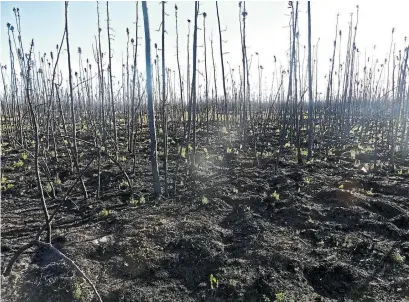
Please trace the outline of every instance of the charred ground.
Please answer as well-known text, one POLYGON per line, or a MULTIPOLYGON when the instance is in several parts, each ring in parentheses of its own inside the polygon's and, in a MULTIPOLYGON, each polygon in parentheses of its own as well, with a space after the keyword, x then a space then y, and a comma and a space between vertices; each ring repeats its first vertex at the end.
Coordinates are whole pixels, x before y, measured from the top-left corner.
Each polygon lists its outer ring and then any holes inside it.
MULTIPOLYGON (((116 166, 105 161, 102 174, 102 197, 98 201, 92 193, 89 200, 82 200, 80 188, 76 189, 62 207, 53 224, 53 244, 72 258, 95 283, 104 301, 369 301, 405 301, 409 296, 409 174, 405 170, 389 174, 387 167, 379 166, 366 172, 361 169, 365 162, 359 163, 345 152, 327 155, 317 153, 313 159, 300 165, 296 163, 294 150, 291 145, 285 148, 283 157, 275 171, 276 157, 272 155, 278 147, 279 134, 272 127, 261 141, 271 142, 257 145, 258 150, 265 148, 263 158, 255 156, 254 149, 241 146, 235 135, 212 130, 207 144, 204 131, 198 136, 199 152, 205 149, 193 173, 186 177, 184 172, 177 179, 177 192, 173 195, 173 183, 176 160, 169 166, 171 195, 155 200, 151 194, 151 174, 148 150, 147 134, 138 139, 137 169, 132 177, 135 194, 132 200, 123 181, 123 174, 116 166)), ((93 295, 88 285, 64 261, 47 249, 35 248, 26 253, 16 262, 11 277, 2 277, 2 297, 7 301, 92 301, 93 295)), ((23 151, 14 149, 4 141, 2 162, 3 176, 11 186, 2 192, 2 270, 18 248, 32 239, 43 222, 31 157, 27 158, 22 166, 9 168, 20 159, 23 151)), ((57 198, 61 199, 75 179, 68 166, 63 170, 62 164, 51 161, 48 165, 52 175, 59 174, 60 182, 54 184, 57 198)), ((85 174, 85 183, 90 193, 96 191, 96 167, 92 164, 85 174)), ((351 142, 351 147, 362 160, 374 153, 351 142)), ((79 142, 80 152, 84 151, 82 169, 93 155, 86 145, 79 142)), ((123 164, 129 173, 132 165, 128 153, 121 153, 125 158, 123 164)), ((61 201, 53 199, 49 191, 48 203, 51 212, 61 201)), ((176 138, 168 156, 176 158, 176 138)), ((87 133, 79 133, 79 139, 86 139, 87 133)))

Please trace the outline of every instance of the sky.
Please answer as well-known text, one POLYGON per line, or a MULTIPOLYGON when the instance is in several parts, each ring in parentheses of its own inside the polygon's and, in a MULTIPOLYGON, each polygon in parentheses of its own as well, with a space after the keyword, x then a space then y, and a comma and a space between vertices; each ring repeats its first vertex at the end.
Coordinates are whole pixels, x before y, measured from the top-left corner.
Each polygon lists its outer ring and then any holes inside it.
MULTIPOLYGON (((246 25, 247 52, 249 57, 253 54, 252 73, 252 82, 257 81, 257 59, 263 67, 264 81, 270 82, 274 71, 273 57, 277 56, 278 64, 288 69, 289 29, 290 12, 287 1, 246 1, 247 18, 246 25)), ((7 21, 16 26, 12 7, 18 7, 20 11, 23 45, 27 53, 30 41, 34 38, 36 55, 46 53, 49 59, 50 50, 56 54, 56 45, 60 43, 64 30, 64 1, 1 1, 1 46, 0 65, 10 65, 7 38, 7 21)), ((404 37, 409 36, 409 24, 407 20, 409 1, 359 1, 359 19, 357 37, 357 45, 362 55, 373 56, 383 61, 389 51, 392 27, 395 29, 396 50, 403 49, 405 44, 404 37)), ((339 29, 343 31, 342 45, 346 46, 350 13, 353 13, 355 23, 357 3, 349 1, 311 1, 312 29, 312 44, 316 46, 318 39, 319 83, 323 83, 330 65, 329 59, 332 55, 337 15, 339 13, 339 29)), ((68 9, 69 37, 73 71, 78 71, 78 47, 81 47, 83 60, 88 58, 96 72, 96 65, 93 54, 93 46, 97 32, 97 3, 89 1, 70 1, 68 9)), ((169 1, 166 5, 166 14, 165 27, 167 31, 165 45, 167 67, 177 71, 176 52, 175 3, 178 7, 178 18, 180 53, 182 72, 186 73, 186 56, 188 25, 187 19, 191 19, 191 33, 193 33, 194 17, 194 1, 169 1)), ((136 2, 109 1, 109 11, 114 37, 112 44, 113 54, 113 71, 118 80, 121 76, 122 57, 126 58, 126 47, 127 41, 126 28, 130 28, 130 38, 135 38, 136 2)), ((238 1, 219 1, 220 20, 223 34, 226 69, 230 66, 237 71, 241 63, 241 49, 238 1)), ((221 77, 216 9, 215 1, 200 1, 200 13, 206 12, 206 37, 209 74, 213 74, 210 48, 210 39, 213 35, 217 75, 219 82, 221 77)), ((161 23, 161 5, 159 1, 148 1, 148 10, 151 34, 152 54, 154 42, 161 48, 161 34, 158 30, 161 23)), ((302 1, 299 5, 299 31, 301 48, 307 43, 307 1, 302 1)), ((139 4, 139 45, 138 68, 142 73, 145 69, 144 44, 144 31, 141 6, 139 4)), ((108 53, 106 23, 107 18, 106 2, 99 3, 102 32, 103 52, 108 53)), ((67 74, 66 44, 64 44, 60 60, 60 66, 63 73, 67 74)), ((199 15, 198 21, 200 29, 198 33, 198 45, 203 46, 203 16, 199 15)), ((202 46, 198 51, 199 61, 199 70, 203 70, 204 50, 202 46)), ((300 56, 302 61, 304 54, 301 49, 300 56)), ((341 55, 345 57, 345 49, 341 55)), ((265 90, 268 85, 264 84, 265 90)))

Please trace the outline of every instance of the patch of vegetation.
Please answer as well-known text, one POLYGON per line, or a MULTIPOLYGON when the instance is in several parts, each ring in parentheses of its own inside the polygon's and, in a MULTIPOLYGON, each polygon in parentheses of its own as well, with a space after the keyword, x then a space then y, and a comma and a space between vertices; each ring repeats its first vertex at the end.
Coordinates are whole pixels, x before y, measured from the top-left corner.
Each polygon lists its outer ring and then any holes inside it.
POLYGON ((209 154, 207 148, 203 148, 204 157, 207 161, 209 158, 209 154))
POLYGON ((15 168, 19 168, 23 166, 24 164, 24 163, 20 158, 20 160, 14 163, 13 166, 15 168))
POLYGON ((72 295, 75 300, 82 300, 83 294, 82 290, 83 282, 83 278, 78 278, 75 282, 73 286, 73 288, 72 295))
POLYGON ((203 196, 202 199, 202 204, 206 205, 207 203, 208 205, 209 201, 207 197, 205 196, 203 196))
POLYGON ((138 199, 131 198, 129 201, 130 204, 134 206, 137 206, 139 204, 144 204, 146 201, 144 196, 142 196, 138 199))
POLYGON ((21 159, 23 160, 27 160, 28 156, 26 152, 24 152, 23 154, 22 152, 21 159))
POLYGON ((399 264, 403 264, 406 258, 406 257, 401 255, 399 251, 398 250, 394 252, 391 256, 394 263, 399 264))
POLYGON ((56 177, 55 175, 54 182, 56 185, 61 185, 61 180, 59 176, 57 175, 56 177))
POLYGON ((45 192, 48 194, 50 194, 52 192, 52 188, 51 184, 47 182, 45 186, 43 187, 45 192))
POLYGON ((108 216, 110 213, 110 211, 109 210, 104 208, 104 209, 101 210, 98 215, 100 218, 104 218, 108 216))
POLYGON ((121 189, 124 189, 128 187, 129 185, 127 181, 123 180, 119 185, 120 190, 121 189))
POLYGON ((275 190, 271 195, 271 197, 275 199, 277 201, 278 201, 280 196, 275 190))
POLYGON ((280 302, 284 302, 286 301, 285 294, 284 292, 279 292, 281 293, 276 293, 275 295, 276 301, 280 302))
POLYGON ((213 274, 210 274, 209 278, 211 290, 212 288, 213 290, 216 284, 216 288, 217 287, 219 286, 219 282, 213 274))
POLYGON ((11 190, 13 187, 14 189, 14 184, 10 183, 7 184, 3 186, 1 186, 1 191, 5 191, 4 192, 11 190))

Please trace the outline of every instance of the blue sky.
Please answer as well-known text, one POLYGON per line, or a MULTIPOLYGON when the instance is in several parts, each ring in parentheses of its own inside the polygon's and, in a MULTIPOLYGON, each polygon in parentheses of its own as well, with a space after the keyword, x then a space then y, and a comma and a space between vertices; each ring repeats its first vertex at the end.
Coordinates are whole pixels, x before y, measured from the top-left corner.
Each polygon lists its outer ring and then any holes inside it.
MULTIPOLYGON (((10 65, 9 59, 6 22, 16 25, 12 9, 17 6, 20 10, 23 41, 26 52, 33 37, 35 44, 35 54, 54 52, 56 45, 60 43, 64 29, 64 1, 28 2, 1 1, 1 48, 0 63, 10 65)), ((264 66, 264 75, 269 79, 274 70, 273 58, 274 54, 284 68, 288 67, 286 52, 289 47, 289 31, 287 27, 289 20, 289 10, 286 2, 246 1, 246 7, 248 12, 247 25, 247 36, 248 54, 260 53, 260 64, 264 66)), ((409 29, 407 18, 409 7, 408 1, 373 1, 360 3, 360 13, 357 38, 357 44, 363 56, 366 50, 367 54, 383 61, 389 49, 392 27, 396 27, 395 38, 397 49, 403 49, 405 36, 409 36, 409 29), (374 51, 373 45, 378 45, 374 51)), ((336 23, 336 15, 340 12, 339 27, 343 32, 343 44, 346 45, 349 18, 352 11, 355 15, 356 3, 348 1, 315 1, 311 3, 312 15, 312 41, 315 45, 319 38, 320 83, 327 72, 331 55, 336 23)), ((92 47, 97 30, 96 2, 74 1, 69 3, 69 30, 73 69, 78 71, 78 47, 82 48, 84 63, 86 58, 96 67, 92 52, 92 47)), ((115 39, 112 45, 114 55, 113 70, 120 79, 122 56, 126 56, 126 27, 130 29, 130 37, 135 37, 135 2, 113 1, 109 3, 111 24, 114 31, 115 39)), ((223 39, 227 41, 223 46, 226 54, 225 59, 237 72, 241 59, 241 52, 239 22, 239 9, 237 1, 219 1, 219 6, 222 28, 226 28, 223 39)), ((214 1, 201 1, 200 12, 207 12, 206 22, 208 59, 211 66, 210 44, 209 40, 212 33, 214 34, 214 46, 219 80, 221 75, 220 66, 216 10, 214 1)), ((193 33, 194 4, 192 1, 178 1, 178 20, 181 63, 185 72, 186 63, 187 19, 191 19, 193 33)), ((169 68, 176 70, 175 2, 168 2, 165 9, 169 15, 166 19, 166 61, 169 68)), ((161 6, 159 1, 148 1, 148 5, 151 31, 151 42, 161 44, 160 33, 156 31, 161 23, 161 6)), ((300 5, 300 44, 306 46, 307 32, 307 4, 304 0, 300 5)), ((139 31, 140 54, 138 60, 139 70, 144 71, 145 62, 143 54, 144 48, 143 29, 141 5, 139 5, 140 26, 139 31)), ((104 52, 108 52, 106 30, 106 2, 100 2, 100 8, 103 45, 104 52)), ((67 63, 64 43, 64 49, 60 61, 61 71, 67 72, 67 63)), ((253 60, 252 68, 253 74, 253 82, 257 80, 257 62, 253 60)), ((199 31, 199 45, 203 45, 203 32, 199 31)), ((199 48, 199 60, 203 60, 203 48, 199 48)), ((201 28, 204 19, 200 16, 198 21, 201 28)))

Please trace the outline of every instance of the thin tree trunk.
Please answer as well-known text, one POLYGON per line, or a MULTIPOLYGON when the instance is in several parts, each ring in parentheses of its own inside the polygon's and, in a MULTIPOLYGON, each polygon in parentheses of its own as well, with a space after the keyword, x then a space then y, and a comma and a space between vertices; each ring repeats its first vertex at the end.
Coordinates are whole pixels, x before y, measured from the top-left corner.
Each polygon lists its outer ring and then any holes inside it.
POLYGON ((157 142, 156 137, 155 114, 154 105, 153 101, 152 80, 152 75, 151 54, 149 20, 148 14, 147 1, 142 1, 142 9, 144 22, 145 42, 146 73, 147 75, 146 83, 147 87, 148 107, 148 117, 149 129, 151 144, 151 162, 153 178, 153 187, 155 196, 158 197, 161 195, 161 188, 160 183, 158 166, 157 159, 157 142))

